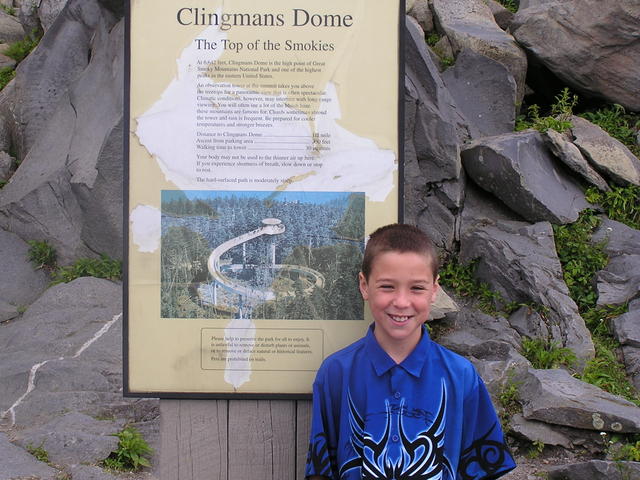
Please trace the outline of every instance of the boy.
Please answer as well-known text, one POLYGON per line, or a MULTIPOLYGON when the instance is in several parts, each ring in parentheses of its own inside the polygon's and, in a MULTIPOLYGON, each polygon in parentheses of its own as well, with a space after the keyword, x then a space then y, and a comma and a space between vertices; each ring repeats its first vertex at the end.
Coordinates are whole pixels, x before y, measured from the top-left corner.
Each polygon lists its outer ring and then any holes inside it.
POLYGON ((380 228, 372 234, 366 247, 358 285, 364 300, 368 302, 374 321, 366 336, 326 359, 318 371, 313 390, 313 415, 310 446, 306 470, 306 478, 339 480, 368 479, 406 480, 411 479, 467 480, 495 479, 513 469, 515 464, 505 443, 499 422, 484 384, 469 361, 430 340, 424 325, 438 290, 438 264, 436 252, 429 238, 419 229, 409 225, 395 224, 380 228))

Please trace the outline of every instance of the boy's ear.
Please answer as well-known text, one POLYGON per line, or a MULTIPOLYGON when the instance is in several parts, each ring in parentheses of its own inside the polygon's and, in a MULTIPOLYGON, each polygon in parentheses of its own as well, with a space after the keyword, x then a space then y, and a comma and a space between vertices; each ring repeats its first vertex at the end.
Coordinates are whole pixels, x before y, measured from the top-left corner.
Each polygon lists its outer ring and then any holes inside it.
POLYGON ((358 276, 359 282, 359 288, 362 296, 365 301, 368 300, 368 286, 367 281, 363 273, 361 272, 360 271, 358 276))

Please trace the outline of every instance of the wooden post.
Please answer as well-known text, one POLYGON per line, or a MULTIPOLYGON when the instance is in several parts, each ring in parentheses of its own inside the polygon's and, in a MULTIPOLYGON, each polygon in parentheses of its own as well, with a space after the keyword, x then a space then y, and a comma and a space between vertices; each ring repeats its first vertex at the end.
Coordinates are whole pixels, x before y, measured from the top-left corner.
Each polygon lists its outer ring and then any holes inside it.
POLYGON ((160 429, 159 480, 289 480, 303 480, 309 439, 311 401, 261 400, 160 400, 160 429))

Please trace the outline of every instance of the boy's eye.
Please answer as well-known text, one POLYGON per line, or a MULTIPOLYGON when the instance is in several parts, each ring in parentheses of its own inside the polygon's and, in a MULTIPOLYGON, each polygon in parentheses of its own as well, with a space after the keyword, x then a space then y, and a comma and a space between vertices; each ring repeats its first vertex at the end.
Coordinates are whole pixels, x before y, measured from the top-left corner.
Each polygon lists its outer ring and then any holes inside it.
POLYGON ((380 285, 379 288, 386 290, 394 289, 393 288, 393 286, 391 285, 382 284, 384 285, 380 285))

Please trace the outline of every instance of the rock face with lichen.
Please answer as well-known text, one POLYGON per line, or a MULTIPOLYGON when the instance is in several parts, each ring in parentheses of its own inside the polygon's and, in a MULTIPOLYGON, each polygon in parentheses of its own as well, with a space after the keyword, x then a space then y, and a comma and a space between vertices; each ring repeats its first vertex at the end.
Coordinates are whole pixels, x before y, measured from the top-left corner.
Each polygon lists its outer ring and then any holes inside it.
MULTIPOLYGON (((601 454, 601 433, 640 432, 640 410, 636 405, 575 378, 595 354, 593 339, 565 280, 555 243, 554 226, 573 223, 590 204, 584 192, 590 185, 605 193, 621 186, 640 185, 640 163, 632 150, 586 119, 574 115, 566 132, 513 131, 517 118, 533 100, 558 93, 538 91, 542 72, 592 103, 604 99, 640 111, 638 29, 640 10, 634 1, 523 0, 515 16, 491 0, 415 0, 407 3, 404 140, 405 221, 420 226, 432 236, 444 260, 475 265, 474 278, 484 283, 489 309, 448 289, 433 324, 440 343, 470 358, 484 379, 499 409, 504 411, 515 449, 522 440, 572 448, 578 444, 601 454), (573 352, 575 377, 564 369, 538 369, 524 356, 523 343, 536 339, 573 352), (500 403, 505 390, 517 386, 515 406, 500 403), (433 48, 425 43, 425 36, 439 39, 433 48)), ((10 42, 34 31, 44 34, 38 46, 18 67, 14 78, 0 93, 0 305, 0 421, 12 434, 0 433, 0 479, 26 477, 55 478, 61 472, 25 454, 27 445, 43 444, 54 462, 79 478, 113 478, 94 465, 113 449, 114 433, 126 423, 135 421, 153 443, 158 426, 157 404, 152 400, 125 401, 121 396, 121 286, 111 281, 86 278, 50 287, 48 275, 27 262, 28 241, 44 240, 57 249, 62 264, 104 253, 121 259, 122 234, 124 2, 116 0, 44 0, 40 2, 2 0, 16 15, 0 12, 0 41, 10 42)), ((629 306, 609 322, 631 382, 640 389, 640 231, 599 214, 602 221, 591 241, 602 246, 609 261, 592 278, 597 305, 629 306)), ((552 472, 552 478, 571 478, 613 471, 610 463, 593 461, 552 472)))

